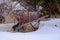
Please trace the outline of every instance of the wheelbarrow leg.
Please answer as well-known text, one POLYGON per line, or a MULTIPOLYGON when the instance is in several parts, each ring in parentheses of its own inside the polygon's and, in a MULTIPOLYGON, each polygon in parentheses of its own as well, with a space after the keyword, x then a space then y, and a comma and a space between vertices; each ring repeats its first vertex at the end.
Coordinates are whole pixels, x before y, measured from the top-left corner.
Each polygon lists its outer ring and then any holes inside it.
POLYGON ((21 25, 23 24, 18 23, 16 24, 12 27, 13 31, 20 31, 16 29, 21 25))

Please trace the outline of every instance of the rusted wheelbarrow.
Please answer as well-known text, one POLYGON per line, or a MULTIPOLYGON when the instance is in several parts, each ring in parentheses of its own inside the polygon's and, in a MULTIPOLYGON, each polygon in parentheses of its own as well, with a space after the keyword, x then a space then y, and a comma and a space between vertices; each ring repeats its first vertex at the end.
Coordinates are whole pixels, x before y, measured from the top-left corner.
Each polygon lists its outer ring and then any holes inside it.
MULTIPOLYGON (((14 31, 21 32, 31 32, 37 30, 39 27, 39 23, 41 18, 39 17, 41 17, 41 13, 39 12, 28 12, 24 11, 26 12, 22 11, 18 11, 14 13, 13 13, 15 18, 17 19, 18 23, 12 27, 14 31)), ((44 18, 43 16, 42 18, 44 18)))

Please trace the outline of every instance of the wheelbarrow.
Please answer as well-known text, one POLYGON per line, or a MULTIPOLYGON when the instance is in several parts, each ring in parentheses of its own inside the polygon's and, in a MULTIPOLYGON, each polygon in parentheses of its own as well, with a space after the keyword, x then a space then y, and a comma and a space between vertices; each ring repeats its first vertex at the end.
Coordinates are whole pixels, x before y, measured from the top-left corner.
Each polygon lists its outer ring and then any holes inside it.
POLYGON ((13 14, 16 19, 17 19, 18 23, 12 27, 13 31, 18 32, 31 32, 36 31, 39 27, 40 20, 46 18, 44 17, 48 17, 48 15, 46 16, 41 17, 41 12, 29 12, 23 11, 19 11, 15 13, 13 13, 13 14))

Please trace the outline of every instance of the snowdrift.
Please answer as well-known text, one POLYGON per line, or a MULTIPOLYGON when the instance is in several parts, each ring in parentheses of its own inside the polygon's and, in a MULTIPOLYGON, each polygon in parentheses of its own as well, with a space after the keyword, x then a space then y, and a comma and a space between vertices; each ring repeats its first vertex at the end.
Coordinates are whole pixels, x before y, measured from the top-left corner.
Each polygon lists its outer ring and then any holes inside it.
POLYGON ((48 21, 42 21, 40 22, 40 26, 38 30, 33 32, 26 33, 16 32, 12 32, 11 29, 14 24, 15 23, 5 24, 0 24, 0 40, 60 40, 60 19, 52 19, 48 21))

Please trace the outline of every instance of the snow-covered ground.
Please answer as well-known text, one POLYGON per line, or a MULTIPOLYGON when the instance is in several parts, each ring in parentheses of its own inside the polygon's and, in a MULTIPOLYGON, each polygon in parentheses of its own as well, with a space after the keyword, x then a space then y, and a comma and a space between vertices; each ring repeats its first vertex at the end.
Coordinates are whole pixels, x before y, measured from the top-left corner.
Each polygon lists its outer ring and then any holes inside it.
POLYGON ((6 32, 8 30, 8 31, 11 31, 11 27, 14 25, 13 23, 12 24, 0 24, 0 40, 60 40, 60 28, 59 27, 60 27, 59 23, 60 24, 60 19, 57 18, 57 19, 52 19, 48 21, 42 21, 40 22, 40 26, 38 30, 33 32, 29 32, 29 33, 21 33, 21 32, 16 32, 16 33, 13 33, 13 32, 6 32), (54 26, 57 25, 57 27, 54 26), (4 32, 5 31, 5 32, 4 32))

